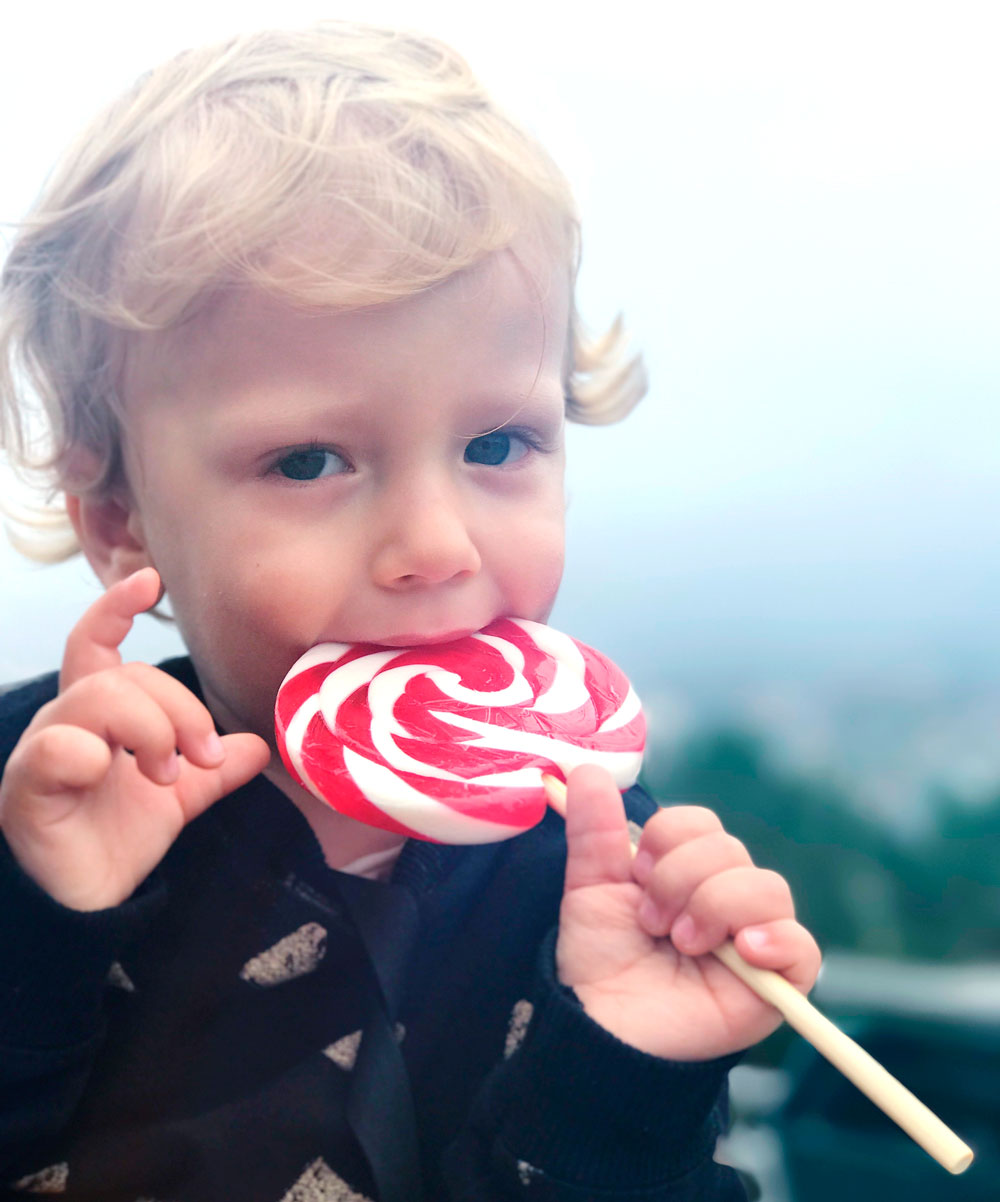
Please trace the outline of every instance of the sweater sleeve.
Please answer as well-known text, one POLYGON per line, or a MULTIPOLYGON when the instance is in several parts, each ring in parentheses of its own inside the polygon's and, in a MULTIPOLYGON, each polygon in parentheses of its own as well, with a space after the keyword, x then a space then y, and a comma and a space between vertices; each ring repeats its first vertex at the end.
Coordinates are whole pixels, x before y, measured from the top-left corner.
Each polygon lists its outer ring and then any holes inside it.
MULTIPOLYGON (((34 1143, 64 1128, 77 1105, 104 1033, 103 1002, 108 974, 120 951, 161 904, 162 889, 150 880, 130 900, 113 910, 85 914, 63 907, 26 876, 0 833, 0 1181, 34 1143)), ((0 690, 0 769, 36 711, 57 694, 57 674, 52 673, 0 690)))
POLYGON ((465 1130, 448 1153, 446 1172, 454 1201, 599 1202, 745 1202, 746 1194, 735 1172, 713 1160, 713 1152, 725 1118, 727 1073, 739 1055, 699 1064, 656 1059, 626 1045, 589 1019, 573 993, 555 979, 554 933, 542 948, 534 1012, 521 1047, 488 1077, 465 1130))
POLYGON ((27 1148, 62 1129, 75 1111, 104 1032, 103 1006, 108 974, 119 953, 162 904, 163 887, 150 880, 128 902, 111 910, 83 913, 64 908, 43 891, 22 870, 0 836, 0 977, 0 1179, 4 1179, 27 1148))

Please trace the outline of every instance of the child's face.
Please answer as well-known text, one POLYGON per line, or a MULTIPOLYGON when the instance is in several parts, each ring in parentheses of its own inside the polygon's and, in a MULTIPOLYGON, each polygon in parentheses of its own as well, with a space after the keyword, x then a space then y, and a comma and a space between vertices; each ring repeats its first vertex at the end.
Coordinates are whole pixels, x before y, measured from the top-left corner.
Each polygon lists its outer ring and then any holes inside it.
POLYGON ((227 296, 185 329, 155 339, 133 360, 126 379, 127 471, 132 493, 130 530, 159 571, 213 711, 225 728, 253 730, 273 744, 272 707, 278 684, 297 657, 319 641, 406 645, 469 633, 506 614, 544 621, 555 598, 563 563, 564 376, 569 304, 565 272, 552 272, 540 296, 512 254, 501 253, 433 290, 392 304, 338 315, 307 313, 253 292, 227 296))

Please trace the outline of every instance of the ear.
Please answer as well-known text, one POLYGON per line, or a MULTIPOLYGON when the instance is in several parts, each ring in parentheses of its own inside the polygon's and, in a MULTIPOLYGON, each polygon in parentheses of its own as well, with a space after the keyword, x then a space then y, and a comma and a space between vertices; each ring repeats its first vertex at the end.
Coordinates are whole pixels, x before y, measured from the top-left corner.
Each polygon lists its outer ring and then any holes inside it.
POLYGON ((83 552, 103 585, 107 588, 145 566, 155 566, 147 549, 140 516, 132 501, 125 496, 116 494, 99 497, 67 493, 66 508, 83 552))

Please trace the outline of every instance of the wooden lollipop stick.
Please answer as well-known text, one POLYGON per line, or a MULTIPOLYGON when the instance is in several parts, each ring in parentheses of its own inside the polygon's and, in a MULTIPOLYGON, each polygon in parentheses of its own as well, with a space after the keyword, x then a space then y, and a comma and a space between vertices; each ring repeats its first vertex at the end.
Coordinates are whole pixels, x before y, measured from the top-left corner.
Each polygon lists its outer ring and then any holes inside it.
MULTIPOLYGON (((948 1171, 954 1174, 962 1173, 973 1160, 973 1151, 926 1106, 863 1049, 816 1009, 788 980, 776 972, 755 967, 742 958, 730 939, 712 953, 763 1000, 778 1010, 787 1022, 948 1171)), ((566 818, 566 786, 561 780, 547 775, 542 778, 551 807, 566 818)))

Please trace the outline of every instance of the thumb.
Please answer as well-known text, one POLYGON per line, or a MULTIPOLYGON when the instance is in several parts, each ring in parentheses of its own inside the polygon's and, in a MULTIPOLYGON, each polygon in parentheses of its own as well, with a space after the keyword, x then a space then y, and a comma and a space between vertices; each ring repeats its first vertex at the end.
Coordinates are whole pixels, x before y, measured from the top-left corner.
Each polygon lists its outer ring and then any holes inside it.
POLYGON ((632 851, 622 797, 612 777, 605 769, 592 765, 584 765, 573 770, 567 780, 566 826, 567 852, 565 892, 598 884, 627 882, 631 880, 632 851))
POLYGON ((182 767, 181 792, 185 821, 189 822, 221 798, 236 790, 264 770, 270 759, 270 751, 265 741, 252 733, 243 732, 222 737, 226 757, 217 768, 206 769, 184 761, 182 767))

